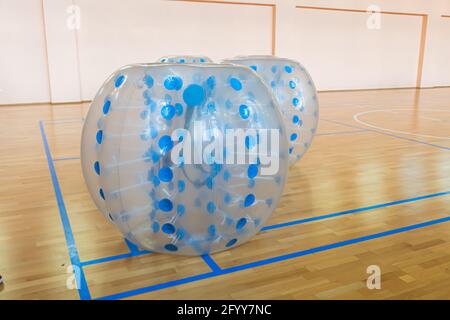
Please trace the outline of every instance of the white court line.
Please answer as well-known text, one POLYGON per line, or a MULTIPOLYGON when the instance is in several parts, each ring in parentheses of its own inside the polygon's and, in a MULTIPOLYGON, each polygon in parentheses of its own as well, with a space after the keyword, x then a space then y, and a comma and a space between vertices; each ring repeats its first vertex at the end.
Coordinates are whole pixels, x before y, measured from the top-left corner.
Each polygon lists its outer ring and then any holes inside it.
MULTIPOLYGON (((443 139, 450 140, 450 137, 445 137, 430 135, 421 134, 409 132, 390 129, 377 126, 368 123, 358 118, 361 116, 369 113, 380 112, 392 113, 397 114, 395 111, 415 111, 415 109, 377 109, 379 110, 374 110, 362 112, 358 113, 353 116, 353 119, 357 122, 368 127, 369 127, 383 131, 387 131, 389 132, 415 136, 422 137, 439 139, 443 139)), ((428 109, 425 111, 431 111, 450 112, 449 110, 435 109, 428 109)))
POLYGON ((67 118, 65 119, 46 120, 44 120, 42 121, 46 124, 58 124, 73 123, 84 122, 85 118, 67 118))

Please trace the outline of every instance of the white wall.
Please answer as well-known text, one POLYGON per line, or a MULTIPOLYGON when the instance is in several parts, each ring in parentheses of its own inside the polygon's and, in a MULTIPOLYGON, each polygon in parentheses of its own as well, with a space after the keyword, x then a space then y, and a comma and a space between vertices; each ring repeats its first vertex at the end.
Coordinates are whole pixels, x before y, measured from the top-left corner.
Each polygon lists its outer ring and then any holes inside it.
POLYGON ((45 28, 47 43, 47 48, 49 64, 49 71, 51 91, 51 100, 53 103, 79 101, 81 100, 78 57, 79 53, 76 38, 76 29, 75 12, 70 8, 73 8, 73 0, 45 0, 43 3, 45 28))
POLYGON ((294 17, 291 28, 295 36, 290 45, 278 51, 280 55, 289 56, 302 62, 309 71, 315 80, 317 87, 322 90, 377 88, 412 87, 416 85, 422 21, 422 17, 410 16, 380 15, 380 29, 368 29, 366 24, 368 15, 364 12, 351 12, 308 9, 297 8, 294 17))
POLYGON ((434 32, 430 32, 427 39, 428 43, 425 58, 426 63, 424 69, 424 75, 422 84, 425 86, 450 86, 450 17, 443 17, 440 15, 434 15, 429 22, 429 28, 434 32))
POLYGON ((319 89, 354 89, 416 86, 423 17, 401 14, 412 13, 429 15, 421 86, 450 86, 450 18, 442 18, 441 15, 450 14, 450 0, 239 0, 253 5, 216 3, 187 2, 163 0, 0 0, 0 104, 50 101, 55 102, 90 100, 108 75, 121 66, 129 63, 154 61, 160 56, 170 54, 202 54, 218 60, 240 54, 270 54, 272 47, 272 7, 255 4, 276 4, 276 55, 297 59, 309 69, 319 89), (366 26, 368 13, 340 11, 335 9, 364 10, 376 3, 382 10, 396 13, 381 15, 381 30, 369 30, 366 26), (67 9, 74 4, 80 8, 81 18, 80 30, 71 30, 66 24, 73 16, 67 9), (310 6, 332 9, 328 10, 296 8, 296 6, 310 6))
POLYGON ((42 14, 42 6, 40 1, 32 0, 0 0, 0 104, 35 103, 50 101, 49 83, 47 65, 45 37, 42 14))
POLYGON ((164 1, 118 0, 75 0, 82 13, 81 28, 78 33, 78 43, 80 55, 80 70, 83 99, 91 99, 105 79, 118 68, 129 63, 153 62, 163 55, 172 54, 206 55, 215 60, 242 54, 271 54, 271 23, 272 11, 271 7, 164 1))

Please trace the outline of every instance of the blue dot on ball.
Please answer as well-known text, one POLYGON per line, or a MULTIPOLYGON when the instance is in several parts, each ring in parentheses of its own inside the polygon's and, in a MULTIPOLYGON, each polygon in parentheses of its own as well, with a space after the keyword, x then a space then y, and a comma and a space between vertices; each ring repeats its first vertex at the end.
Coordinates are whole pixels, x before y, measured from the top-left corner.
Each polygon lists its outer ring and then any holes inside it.
POLYGON ((292 133, 290 137, 291 142, 292 141, 296 140, 298 136, 297 133, 292 133))
POLYGON ((105 197, 104 192, 102 188, 100 188, 99 191, 100 196, 104 201, 105 199, 105 197))
POLYGON ((160 184, 160 180, 157 176, 153 176, 152 178, 152 182, 155 187, 158 187, 160 184))
POLYGON ((228 193, 227 192, 224 196, 224 201, 227 205, 228 204, 231 202, 232 198, 230 194, 228 193))
POLYGON ((167 212, 171 211, 173 209, 173 205, 172 201, 166 198, 161 200, 160 200, 158 204, 160 210, 167 212))
POLYGON ((208 102, 207 109, 208 107, 208 112, 212 113, 216 111, 215 103, 214 102, 210 102, 209 104, 208 102))
POLYGON ((111 104, 111 102, 108 98, 108 100, 105 100, 102 111, 104 112, 102 113, 106 115, 109 112, 111 104))
POLYGON ((292 73, 292 69, 293 70, 291 66, 287 65, 284 67, 284 70, 288 73, 292 73))
POLYGON ((183 180, 179 180, 178 183, 178 190, 179 192, 183 192, 185 188, 185 182, 183 180))
POLYGON ((299 118, 297 115, 294 115, 292 119, 292 120, 294 124, 298 124, 300 119, 299 118))
POLYGON ((95 161, 94 165, 94 169, 97 175, 100 175, 100 163, 97 161, 95 161))
POLYGON ((231 176, 229 172, 226 170, 225 170, 223 174, 223 177, 225 181, 228 181, 231 176))
POLYGON ((151 154, 152 161, 155 163, 159 162, 160 158, 159 152, 158 154, 156 151, 152 151, 151 154))
POLYGON ((257 66, 253 65, 249 67, 251 68, 251 69, 255 71, 257 71, 257 66))
POLYGON ((209 214, 213 214, 214 213, 216 209, 216 205, 212 202, 208 202, 207 206, 207 210, 209 214))
POLYGON ((179 90, 182 88, 183 84, 183 82, 181 78, 177 76, 168 76, 164 81, 164 87, 168 90, 179 90))
POLYGON ((206 83, 209 89, 214 89, 216 82, 215 78, 214 76, 210 76, 206 81, 206 83))
POLYGON ((155 234, 156 233, 159 231, 159 223, 157 222, 153 222, 152 226, 152 230, 155 234))
POLYGON ((155 127, 151 127, 150 130, 151 137, 153 138, 153 139, 157 137, 158 133, 158 131, 155 127))
POLYGON ((208 188, 208 189, 212 190, 214 184, 213 179, 212 177, 208 177, 206 180, 206 184, 208 188))
POLYGON ((173 105, 168 104, 168 105, 163 106, 161 110, 161 114, 165 120, 171 120, 174 116, 176 111, 173 105))
POLYGON ((245 145, 247 149, 251 149, 252 148, 256 145, 255 138, 252 136, 246 136, 245 139, 245 145))
POLYGON ((175 233, 176 229, 174 225, 170 223, 166 223, 162 226, 161 230, 165 233, 167 234, 171 234, 175 233))
POLYGON ((200 105, 204 102, 205 98, 205 90, 199 85, 195 84, 191 84, 184 90, 183 95, 183 99, 187 106, 192 107, 200 105))
POLYGON ((120 75, 116 78, 115 83, 115 87, 118 88, 122 85, 125 80, 125 76, 124 75, 120 75))
POLYGON ((215 177, 216 176, 217 176, 222 169, 222 165, 217 163, 213 163, 215 164, 211 164, 211 176, 215 177))
POLYGON ((299 99, 295 97, 296 98, 293 98, 292 102, 294 106, 298 106, 299 102, 299 99))
POLYGON ((247 219, 245 218, 241 218, 241 220, 240 218, 236 224, 236 229, 239 230, 243 229, 244 227, 247 223, 247 219))
POLYGON ((242 85, 241 81, 236 78, 235 79, 234 77, 230 79, 230 85, 234 90, 238 91, 242 89, 242 85))
POLYGON ((230 247, 234 245, 237 241, 237 239, 233 238, 235 239, 232 239, 229 241, 228 242, 226 245, 226 247, 230 247))
POLYGON ((210 225, 208 228, 208 233, 210 236, 214 236, 216 232, 216 228, 215 225, 210 225))
POLYGON ((153 78, 149 75, 146 75, 144 78, 144 82, 148 88, 151 88, 153 86, 154 82, 153 78))
POLYGON ((239 113, 242 119, 248 119, 248 118, 250 114, 250 112, 248 106, 247 106, 243 104, 244 105, 240 105, 239 109, 239 113))
POLYGON ((179 229, 177 232, 176 237, 177 235, 178 240, 179 240, 183 239, 186 233, 184 229, 179 229))
POLYGON ((252 205, 255 201, 255 196, 252 194, 248 194, 245 198, 244 203, 244 207, 248 207, 252 205))
POLYGON ((160 180, 164 182, 169 182, 171 181, 173 177, 173 173, 170 167, 164 167, 160 169, 158 175, 160 180))
POLYGON ((141 112, 140 115, 141 119, 145 120, 148 116, 148 112, 149 114, 148 110, 145 110, 141 112))
POLYGON ((167 152, 171 150, 173 146, 173 142, 170 136, 168 135, 163 135, 159 140, 158 144, 160 148, 163 152, 167 152))
POLYGON ((228 98, 225 102, 225 106, 227 109, 231 109, 233 105, 233 104, 228 98))
POLYGON ((102 143, 103 136, 103 132, 104 131, 100 130, 98 132, 97 130, 96 139, 97 143, 100 144, 102 143))
POLYGON ((176 245, 172 244, 167 244, 163 247, 168 251, 174 252, 178 250, 178 247, 176 245))
POLYGON ((289 83, 289 87, 292 89, 294 89, 296 87, 296 83, 295 82, 291 80, 289 83))
POLYGON ((180 103, 176 103, 175 106, 175 111, 177 116, 181 116, 183 113, 183 107, 180 103))
POLYGON ((248 178, 252 179, 257 176, 258 172, 258 166, 256 164, 252 164, 250 165, 249 166, 247 172, 248 178))
POLYGON ((178 215, 182 216, 185 212, 185 206, 181 204, 180 203, 177 207, 177 211, 178 215))

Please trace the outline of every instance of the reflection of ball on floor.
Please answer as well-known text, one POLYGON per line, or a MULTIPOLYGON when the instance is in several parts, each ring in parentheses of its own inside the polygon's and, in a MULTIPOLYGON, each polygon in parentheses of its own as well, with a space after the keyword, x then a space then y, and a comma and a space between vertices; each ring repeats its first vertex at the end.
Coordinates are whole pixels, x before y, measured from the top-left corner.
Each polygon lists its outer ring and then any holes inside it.
POLYGON ((0 274, 0 285, 3 284, 3 278, 0 274))
POLYGON ((272 91, 279 104, 281 113, 283 114, 289 140, 289 144, 290 164, 293 164, 301 158, 310 146, 317 128, 318 122, 319 108, 316 89, 311 77, 304 67, 296 61, 272 56, 242 56, 231 59, 224 60, 226 62, 246 66, 252 69, 262 77, 266 84, 272 91))
POLYGON ((89 190, 106 217, 118 227, 126 238, 140 247, 154 251, 180 254, 197 255, 219 251, 244 243, 257 233, 277 206, 286 178, 288 162, 287 139, 282 118, 271 93, 258 76, 247 68, 233 65, 164 63, 126 66, 115 73, 107 80, 92 103, 83 128, 81 157, 84 176, 89 190), (246 134, 240 139, 233 139, 241 152, 247 156, 257 151, 264 142, 268 141, 266 154, 279 156, 278 168, 274 174, 264 174, 268 166, 265 157, 256 158, 254 163, 225 162, 226 155, 235 153, 224 142, 226 130, 238 128, 246 134), (270 132, 258 129, 273 129, 280 134, 276 142, 271 140, 270 132), (195 160, 198 148, 201 156, 195 160), (208 149, 213 143, 217 143, 212 150, 208 149))

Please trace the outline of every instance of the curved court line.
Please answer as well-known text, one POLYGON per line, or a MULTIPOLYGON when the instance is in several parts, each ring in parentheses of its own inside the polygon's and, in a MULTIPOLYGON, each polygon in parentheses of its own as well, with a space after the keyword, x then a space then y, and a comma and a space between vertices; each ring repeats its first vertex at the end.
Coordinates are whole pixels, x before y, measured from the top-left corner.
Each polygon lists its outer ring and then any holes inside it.
MULTIPOLYGON (((410 111, 415 109, 378 109, 376 110, 372 110, 358 113, 353 116, 353 119, 357 122, 361 124, 371 128, 389 132, 415 136, 428 138, 443 139, 450 140, 450 137, 443 137, 431 135, 419 134, 414 133, 405 131, 402 131, 385 128, 370 124, 358 118, 360 117, 360 116, 371 113, 378 112, 384 112, 397 114, 393 111, 399 110, 397 111, 406 111, 404 110, 410 111)), ((426 110, 434 111, 449 112, 448 110, 434 109, 428 109, 426 110)))
MULTIPOLYGON (((444 146, 431 143, 425 141, 417 140, 414 139, 396 135, 378 130, 371 129, 367 129, 368 131, 388 136, 407 141, 413 142, 430 146, 446 150, 450 150, 450 147, 446 147, 444 146)), ((361 127, 354 125, 348 124, 341 122, 333 120, 328 119, 324 119, 322 118, 321 120, 337 124, 344 126, 353 128, 362 129, 361 127)))
POLYGON ((341 135, 357 133, 366 132, 369 130, 365 129, 361 129, 359 130, 345 131, 329 132, 321 133, 314 135, 317 136, 324 136, 337 135, 341 135))

